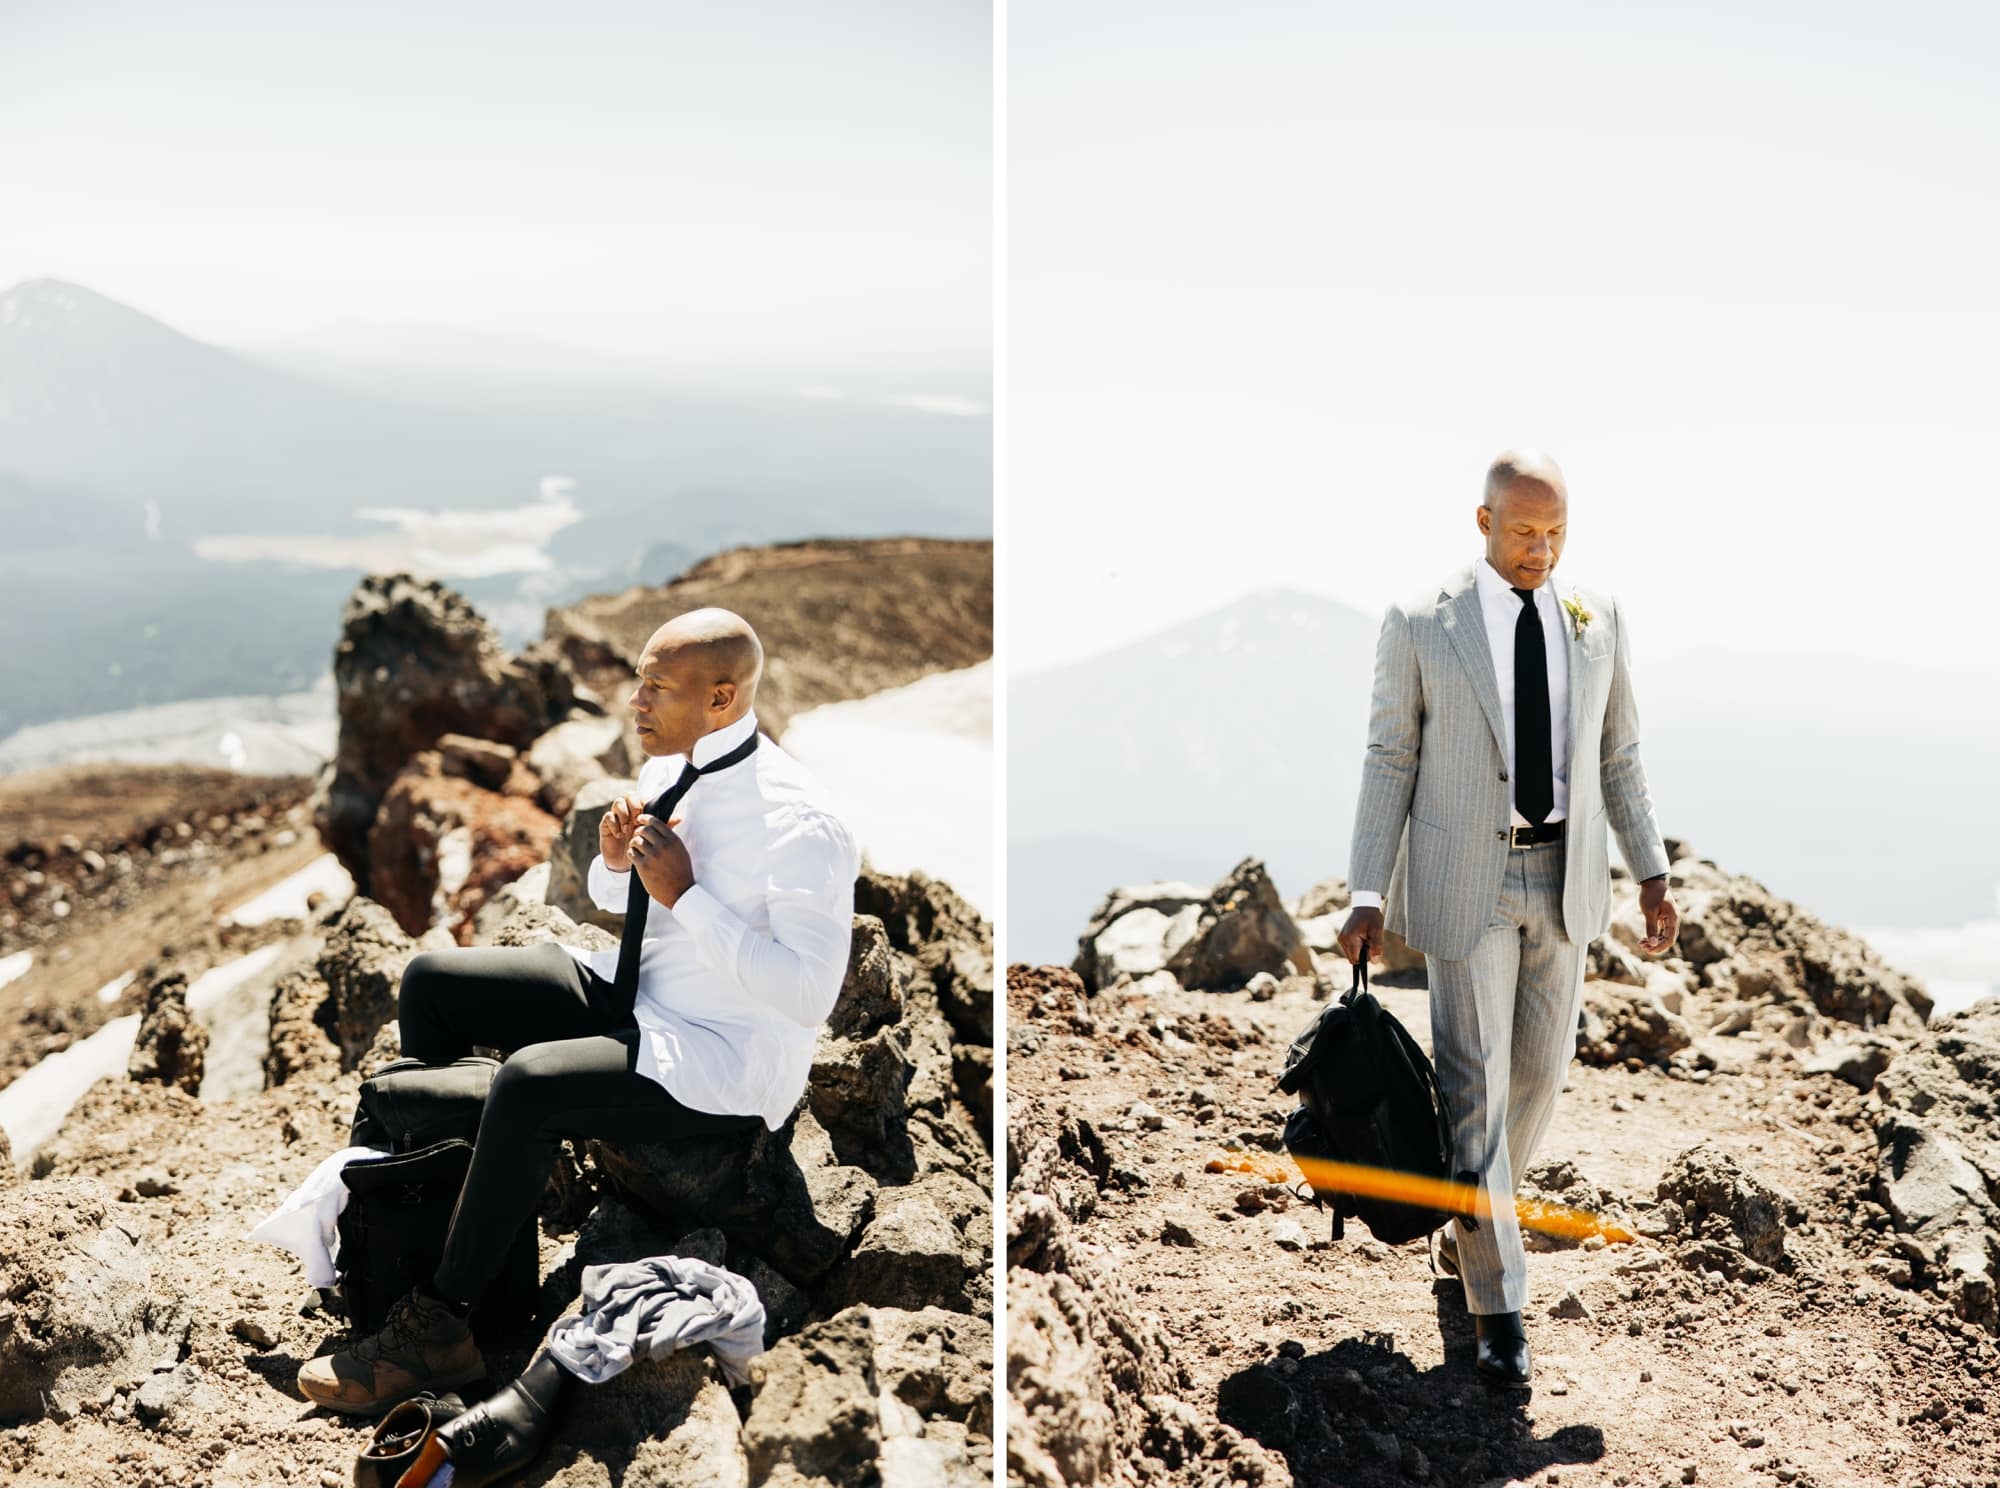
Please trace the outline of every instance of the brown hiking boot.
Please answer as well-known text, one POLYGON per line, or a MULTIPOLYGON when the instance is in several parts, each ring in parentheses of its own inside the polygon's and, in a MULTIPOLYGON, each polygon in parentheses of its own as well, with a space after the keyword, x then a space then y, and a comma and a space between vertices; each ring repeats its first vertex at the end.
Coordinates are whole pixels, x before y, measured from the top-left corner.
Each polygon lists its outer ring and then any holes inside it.
POLYGON ((382 1329, 337 1353, 308 1360, 300 1369, 297 1386, 313 1403, 342 1413, 376 1415, 422 1391, 445 1391, 485 1376, 484 1362, 466 1321, 415 1288, 392 1306, 382 1329))

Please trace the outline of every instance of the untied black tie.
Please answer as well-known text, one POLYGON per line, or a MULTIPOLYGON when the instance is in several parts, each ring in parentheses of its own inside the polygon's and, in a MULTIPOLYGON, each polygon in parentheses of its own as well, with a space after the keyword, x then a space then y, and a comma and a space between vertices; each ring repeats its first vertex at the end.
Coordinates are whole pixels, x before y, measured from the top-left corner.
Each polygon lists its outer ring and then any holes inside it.
MULTIPOLYGON (((627 904, 614 985, 618 1007, 623 1016, 630 1018, 636 1002, 640 957, 651 897, 634 867, 629 878, 627 904)), ((690 759, 678 779, 645 809, 650 815, 664 823, 700 777, 724 770, 747 759, 758 747, 759 735, 754 731, 744 742, 700 768, 690 759)))
POLYGON ((1523 601, 1514 637, 1516 766, 1515 807, 1531 825, 1541 826, 1553 808, 1552 727, 1547 655, 1534 591, 1515 587, 1511 591, 1523 601))

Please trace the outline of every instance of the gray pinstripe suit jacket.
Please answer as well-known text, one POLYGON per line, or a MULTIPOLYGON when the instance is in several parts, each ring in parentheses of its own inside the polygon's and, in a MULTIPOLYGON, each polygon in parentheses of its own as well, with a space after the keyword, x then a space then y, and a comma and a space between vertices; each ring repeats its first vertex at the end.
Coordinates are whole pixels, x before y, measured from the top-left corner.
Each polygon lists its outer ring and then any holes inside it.
MULTIPOLYGON (((1473 570, 1467 567, 1427 600, 1389 607, 1378 642, 1369 735, 1350 858, 1350 886, 1385 893, 1385 922, 1413 948, 1450 961, 1470 956, 1497 904, 1509 846, 1512 790, 1506 778, 1505 721, 1473 570)), ((1617 833, 1622 857, 1637 879, 1665 872, 1668 866, 1639 756, 1638 718, 1631 691, 1627 642, 1613 600, 1557 586, 1558 599, 1579 598, 1593 617, 1579 638, 1567 614, 1562 617, 1569 648, 1569 740, 1564 927, 1570 941, 1585 945, 1606 930, 1610 904, 1607 825, 1617 833)))

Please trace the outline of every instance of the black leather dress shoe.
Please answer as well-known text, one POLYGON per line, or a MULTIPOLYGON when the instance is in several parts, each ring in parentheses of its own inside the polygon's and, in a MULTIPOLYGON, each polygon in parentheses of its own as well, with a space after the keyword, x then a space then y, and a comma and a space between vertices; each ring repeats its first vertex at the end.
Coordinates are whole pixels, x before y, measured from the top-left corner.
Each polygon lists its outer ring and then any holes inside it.
POLYGON ((398 1404, 380 1421, 356 1462, 354 1483, 364 1489, 387 1489, 395 1484, 416 1459, 421 1448, 431 1433, 465 1411, 465 1403, 455 1392, 436 1396, 427 1392, 398 1404))
POLYGON ((405 1484, 425 1484, 447 1460, 451 1464, 453 1485, 480 1486, 510 1481, 542 1452, 552 1434, 558 1410, 575 1380, 543 1345, 512 1384, 439 1428, 427 1442, 401 1481, 405 1484))
POLYGON ((1530 1378, 1530 1354, 1520 1312, 1473 1316, 1476 1340, 1475 1367, 1481 1374, 1501 1384, 1512 1386, 1527 1386, 1530 1378))

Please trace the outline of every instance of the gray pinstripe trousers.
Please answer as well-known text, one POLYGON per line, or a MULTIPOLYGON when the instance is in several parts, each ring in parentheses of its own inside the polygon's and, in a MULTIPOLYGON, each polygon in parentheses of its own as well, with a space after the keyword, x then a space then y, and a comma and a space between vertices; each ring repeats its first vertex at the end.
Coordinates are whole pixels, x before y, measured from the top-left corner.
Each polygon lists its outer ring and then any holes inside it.
POLYGON ((1501 891, 1491 919, 1470 956, 1460 961, 1427 956, 1434 1064, 1453 1119, 1457 1171, 1474 1170, 1493 1197, 1495 1213, 1474 1232, 1453 1226, 1468 1309, 1477 1315, 1520 1311, 1527 1298, 1526 1257, 1511 1200, 1516 1176, 1530 1164, 1548 1126, 1574 1050, 1586 948, 1567 939, 1563 926, 1564 844, 1560 841, 1509 851, 1501 891))

